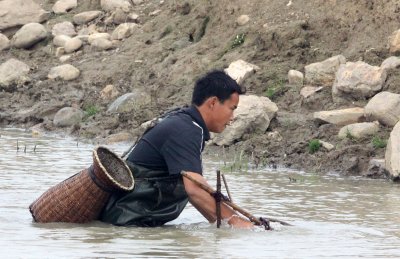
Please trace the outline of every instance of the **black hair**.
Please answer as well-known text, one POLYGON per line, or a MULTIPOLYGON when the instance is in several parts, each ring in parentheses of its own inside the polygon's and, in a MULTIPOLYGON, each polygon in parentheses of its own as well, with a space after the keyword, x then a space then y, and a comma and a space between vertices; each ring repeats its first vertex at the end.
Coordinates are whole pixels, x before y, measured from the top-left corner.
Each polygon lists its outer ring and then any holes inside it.
POLYGON ((201 105, 210 97, 216 96, 221 103, 230 98, 233 93, 244 94, 245 92, 239 84, 223 71, 215 70, 208 73, 204 76, 197 80, 193 91, 192 98, 192 104, 199 106, 201 105))

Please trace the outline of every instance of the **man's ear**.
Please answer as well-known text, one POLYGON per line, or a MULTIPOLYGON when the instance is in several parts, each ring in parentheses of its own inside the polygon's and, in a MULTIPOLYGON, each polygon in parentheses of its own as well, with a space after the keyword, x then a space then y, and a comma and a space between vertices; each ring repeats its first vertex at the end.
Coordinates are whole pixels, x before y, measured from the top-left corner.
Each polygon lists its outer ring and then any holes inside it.
POLYGON ((217 102, 218 102, 218 98, 215 96, 211 96, 213 97, 209 97, 206 101, 206 103, 205 101, 207 107, 211 109, 213 109, 217 102))

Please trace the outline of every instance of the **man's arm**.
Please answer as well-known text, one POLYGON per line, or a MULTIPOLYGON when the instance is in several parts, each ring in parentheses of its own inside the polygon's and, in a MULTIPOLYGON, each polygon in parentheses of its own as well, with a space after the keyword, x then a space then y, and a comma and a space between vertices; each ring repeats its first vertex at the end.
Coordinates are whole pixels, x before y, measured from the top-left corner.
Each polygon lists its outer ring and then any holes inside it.
MULTIPOLYGON (((193 182, 185 177, 183 177, 184 186, 187 193, 189 197, 189 200, 194 207, 210 222, 215 222, 217 218, 216 213, 216 202, 214 198, 208 193, 202 189, 193 182)), ((233 210, 222 202, 221 203, 221 217, 224 219, 229 219, 228 224, 238 228, 250 228, 254 226, 251 222, 241 217, 233 210)), ((209 186, 207 182, 202 175, 192 172, 186 172, 191 176, 200 182, 204 184, 209 186)))

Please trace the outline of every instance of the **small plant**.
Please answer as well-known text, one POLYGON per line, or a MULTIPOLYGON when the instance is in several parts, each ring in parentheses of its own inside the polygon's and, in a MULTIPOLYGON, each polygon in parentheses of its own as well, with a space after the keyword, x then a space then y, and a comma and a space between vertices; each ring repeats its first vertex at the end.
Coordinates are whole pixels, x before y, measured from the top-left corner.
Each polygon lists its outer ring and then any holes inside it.
POLYGON ((98 113, 99 111, 99 109, 94 105, 90 105, 86 107, 85 110, 85 117, 88 118, 98 113))
POLYGON ((284 88, 284 80, 282 79, 277 79, 272 82, 272 83, 267 89, 265 92, 265 96, 269 98, 270 99, 274 99, 278 94, 283 92, 284 88))
POLYGON ((318 151, 322 145, 318 139, 314 139, 310 141, 308 147, 310 153, 312 154, 318 151))
POLYGON ((374 138, 373 136, 372 143, 373 147, 377 149, 378 148, 385 148, 387 144, 387 141, 377 136, 375 136, 374 138))
POLYGON ((355 138, 350 131, 349 128, 347 128, 346 133, 346 138, 350 139, 351 140, 355 140, 355 138))
POLYGON ((247 36, 243 33, 239 34, 237 34, 235 38, 233 40, 230 45, 230 49, 233 49, 241 45, 245 42, 245 36, 247 36))

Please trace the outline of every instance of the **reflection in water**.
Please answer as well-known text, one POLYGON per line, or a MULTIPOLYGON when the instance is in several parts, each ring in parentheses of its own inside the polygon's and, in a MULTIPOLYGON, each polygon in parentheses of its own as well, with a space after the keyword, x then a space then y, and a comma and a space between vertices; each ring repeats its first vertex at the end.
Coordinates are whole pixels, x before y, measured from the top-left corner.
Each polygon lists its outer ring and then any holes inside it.
MULTIPOLYGON (((43 224, 33 223, 28 208, 29 204, 47 189, 91 164, 93 145, 78 143, 73 139, 48 136, 32 137, 31 133, 10 129, 1 129, 0 134, 0 247, 0 256, 10 258, 53 258, 58 256, 72 258, 96 257, 107 258, 144 258, 165 257, 202 258, 394 258, 400 258, 400 205, 397 200, 400 195, 400 186, 383 180, 372 180, 355 177, 345 178, 335 175, 320 175, 284 170, 275 171, 266 168, 247 172, 230 172, 225 174, 235 203, 256 215, 273 217, 292 223, 295 227, 284 227, 274 224, 275 230, 267 232, 260 229, 251 231, 231 229, 227 226, 219 229, 209 224, 190 204, 178 219, 163 227, 155 228, 117 227, 97 222, 83 225, 59 223, 43 224)), ((211 182, 215 182, 215 170, 222 166, 216 157, 206 157, 205 170, 211 182)), ((120 155, 130 145, 128 144, 107 146, 120 155)))

